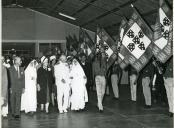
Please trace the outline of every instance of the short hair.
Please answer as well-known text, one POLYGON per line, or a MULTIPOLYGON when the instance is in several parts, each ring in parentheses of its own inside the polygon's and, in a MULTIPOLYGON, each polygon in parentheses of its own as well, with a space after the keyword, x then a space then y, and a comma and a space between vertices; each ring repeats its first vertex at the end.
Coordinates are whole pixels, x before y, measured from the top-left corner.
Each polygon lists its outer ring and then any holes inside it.
POLYGON ((18 56, 17 55, 14 59, 15 62, 17 59, 22 59, 18 56))

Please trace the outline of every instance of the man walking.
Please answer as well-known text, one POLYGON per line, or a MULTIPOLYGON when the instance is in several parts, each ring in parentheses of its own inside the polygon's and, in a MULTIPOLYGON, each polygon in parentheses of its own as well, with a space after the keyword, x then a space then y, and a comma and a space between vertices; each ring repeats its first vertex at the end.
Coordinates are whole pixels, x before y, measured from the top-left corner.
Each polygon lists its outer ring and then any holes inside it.
POLYGON ((97 94, 98 104, 99 112, 103 112, 103 107, 102 102, 104 97, 106 85, 106 76, 105 78, 107 69, 106 61, 106 58, 104 53, 99 53, 95 58, 93 65, 93 72, 95 80, 97 94))

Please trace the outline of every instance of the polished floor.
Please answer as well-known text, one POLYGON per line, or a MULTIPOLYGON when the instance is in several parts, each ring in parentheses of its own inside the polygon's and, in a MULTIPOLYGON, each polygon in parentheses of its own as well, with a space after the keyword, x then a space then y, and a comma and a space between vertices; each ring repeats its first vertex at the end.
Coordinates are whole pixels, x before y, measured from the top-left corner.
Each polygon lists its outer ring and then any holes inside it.
POLYGON ((120 92, 121 93, 123 93, 119 96, 122 97, 118 100, 114 100, 111 96, 105 96, 104 103, 104 111, 103 113, 99 113, 96 107, 96 94, 93 92, 89 94, 89 102, 87 105, 86 111, 80 112, 71 112, 73 111, 63 114, 58 114, 56 108, 50 107, 50 112, 51 113, 47 114, 40 112, 36 113, 32 116, 21 113, 21 118, 19 119, 13 119, 10 115, 7 119, 2 119, 2 128, 173 128, 173 118, 169 117, 168 114, 168 110, 167 106, 163 106, 159 104, 155 104, 151 109, 145 109, 143 106, 143 101, 141 100, 136 101, 138 102, 131 102, 129 99, 129 92, 124 90, 124 93, 120 92), (126 92, 128 93, 126 95, 125 92, 126 92))

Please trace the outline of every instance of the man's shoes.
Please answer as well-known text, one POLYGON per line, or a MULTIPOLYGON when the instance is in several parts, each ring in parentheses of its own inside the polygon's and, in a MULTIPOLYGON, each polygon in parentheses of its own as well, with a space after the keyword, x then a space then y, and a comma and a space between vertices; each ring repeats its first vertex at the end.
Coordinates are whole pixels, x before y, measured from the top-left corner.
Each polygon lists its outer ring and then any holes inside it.
POLYGON ((63 110, 59 110, 59 113, 62 114, 63 114, 63 110))
POLYGON ((7 115, 2 115, 3 120, 4 119, 7 119, 8 118, 7 115))
POLYGON ((119 98, 115 97, 113 97, 113 100, 119 100, 119 98))
POLYGON ((100 109, 99 112, 102 113, 103 113, 103 110, 100 109))
POLYGON ((131 101, 135 103, 136 101, 137 100, 132 100, 131 98, 131 101))
POLYGON ((169 117, 173 117, 173 113, 169 112, 169 117))
POLYGON ((49 112, 48 110, 45 111, 47 115, 49 112))
POLYGON ((145 105, 144 108, 146 109, 150 109, 151 107, 151 105, 145 105))
POLYGON ((62 111, 65 113, 69 112, 65 109, 65 110, 62 111))
POLYGON ((16 116, 13 118, 18 119, 21 117, 19 115, 14 115, 16 116))

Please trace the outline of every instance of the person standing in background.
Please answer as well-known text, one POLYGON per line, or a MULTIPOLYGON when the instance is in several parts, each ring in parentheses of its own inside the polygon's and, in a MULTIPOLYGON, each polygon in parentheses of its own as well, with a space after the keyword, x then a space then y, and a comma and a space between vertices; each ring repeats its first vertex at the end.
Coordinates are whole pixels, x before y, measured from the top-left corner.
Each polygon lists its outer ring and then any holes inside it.
POLYGON ((23 92, 24 94, 25 88, 25 77, 24 70, 21 66, 20 68, 22 62, 20 57, 15 57, 14 60, 14 65, 9 69, 10 75, 11 89, 10 87, 11 93, 11 102, 12 116, 14 116, 16 118, 20 118, 20 112, 21 100, 21 96, 23 92))
POLYGON ((129 77, 130 75, 129 79, 130 77, 130 85, 131 95, 131 99, 132 101, 136 101, 137 99, 137 84, 138 74, 136 70, 131 66, 130 69, 129 77))
POLYGON ((112 64, 111 71, 111 81, 114 95, 114 99, 118 99, 119 97, 119 88, 118 88, 122 73, 122 70, 118 63, 117 59, 113 65, 112 64))
POLYGON ((169 116, 172 117, 173 117, 174 109, 174 91, 173 76, 173 56, 167 61, 166 65, 167 64, 166 70, 164 74, 164 83, 166 90, 167 96, 169 107, 169 116))
POLYGON ((50 58, 50 65, 53 76, 53 84, 51 88, 51 97, 52 105, 55 106, 55 101, 57 94, 57 90, 56 92, 57 88, 56 90, 55 78, 54 71, 54 67, 56 63, 56 56, 54 55, 53 54, 50 58))
POLYGON ((153 62, 154 68, 154 75, 152 85, 152 100, 155 104, 157 101, 162 102, 162 105, 165 105, 166 103, 167 95, 166 97, 166 92, 164 84, 163 74, 164 72, 164 68, 162 64, 158 61, 154 60, 153 62))
POLYGON ((95 58, 95 59, 93 63, 93 73, 95 80, 97 95, 98 103, 97 107, 98 105, 99 112, 103 112, 103 104, 102 104, 105 92, 106 84, 106 76, 105 78, 107 69, 106 61, 106 57, 104 52, 102 53, 98 53, 98 54, 95 58))
POLYGON ((1 77, 2 75, 1 80, 2 80, 1 83, 1 111, 2 117, 7 117, 8 111, 8 79, 7 70, 5 66, 3 65, 4 61, 4 57, 2 55, 1 61, 2 59, 1 68, 2 72, 1 73, 1 77))
POLYGON ((41 59, 41 66, 37 71, 37 83, 38 97, 37 99, 39 104, 41 105, 41 111, 43 111, 44 109, 44 105, 45 107, 46 114, 47 113, 50 111, 48 109, 50 101, 51 93, 50 95, 51 89, 51 87, 53 83, 53 76, 51 70, 52 69, 48 67, 48 58, 44 56, 41 59))
POLYGON ((81 55, 81 63, 80 63, 84 71, 87 78, 87 81, 86 86, 88 93, 91 88, 92 90, 92 68, 91 63, 88 62, 91 60, 87 59, 87 57, 83 52, 81 55))

